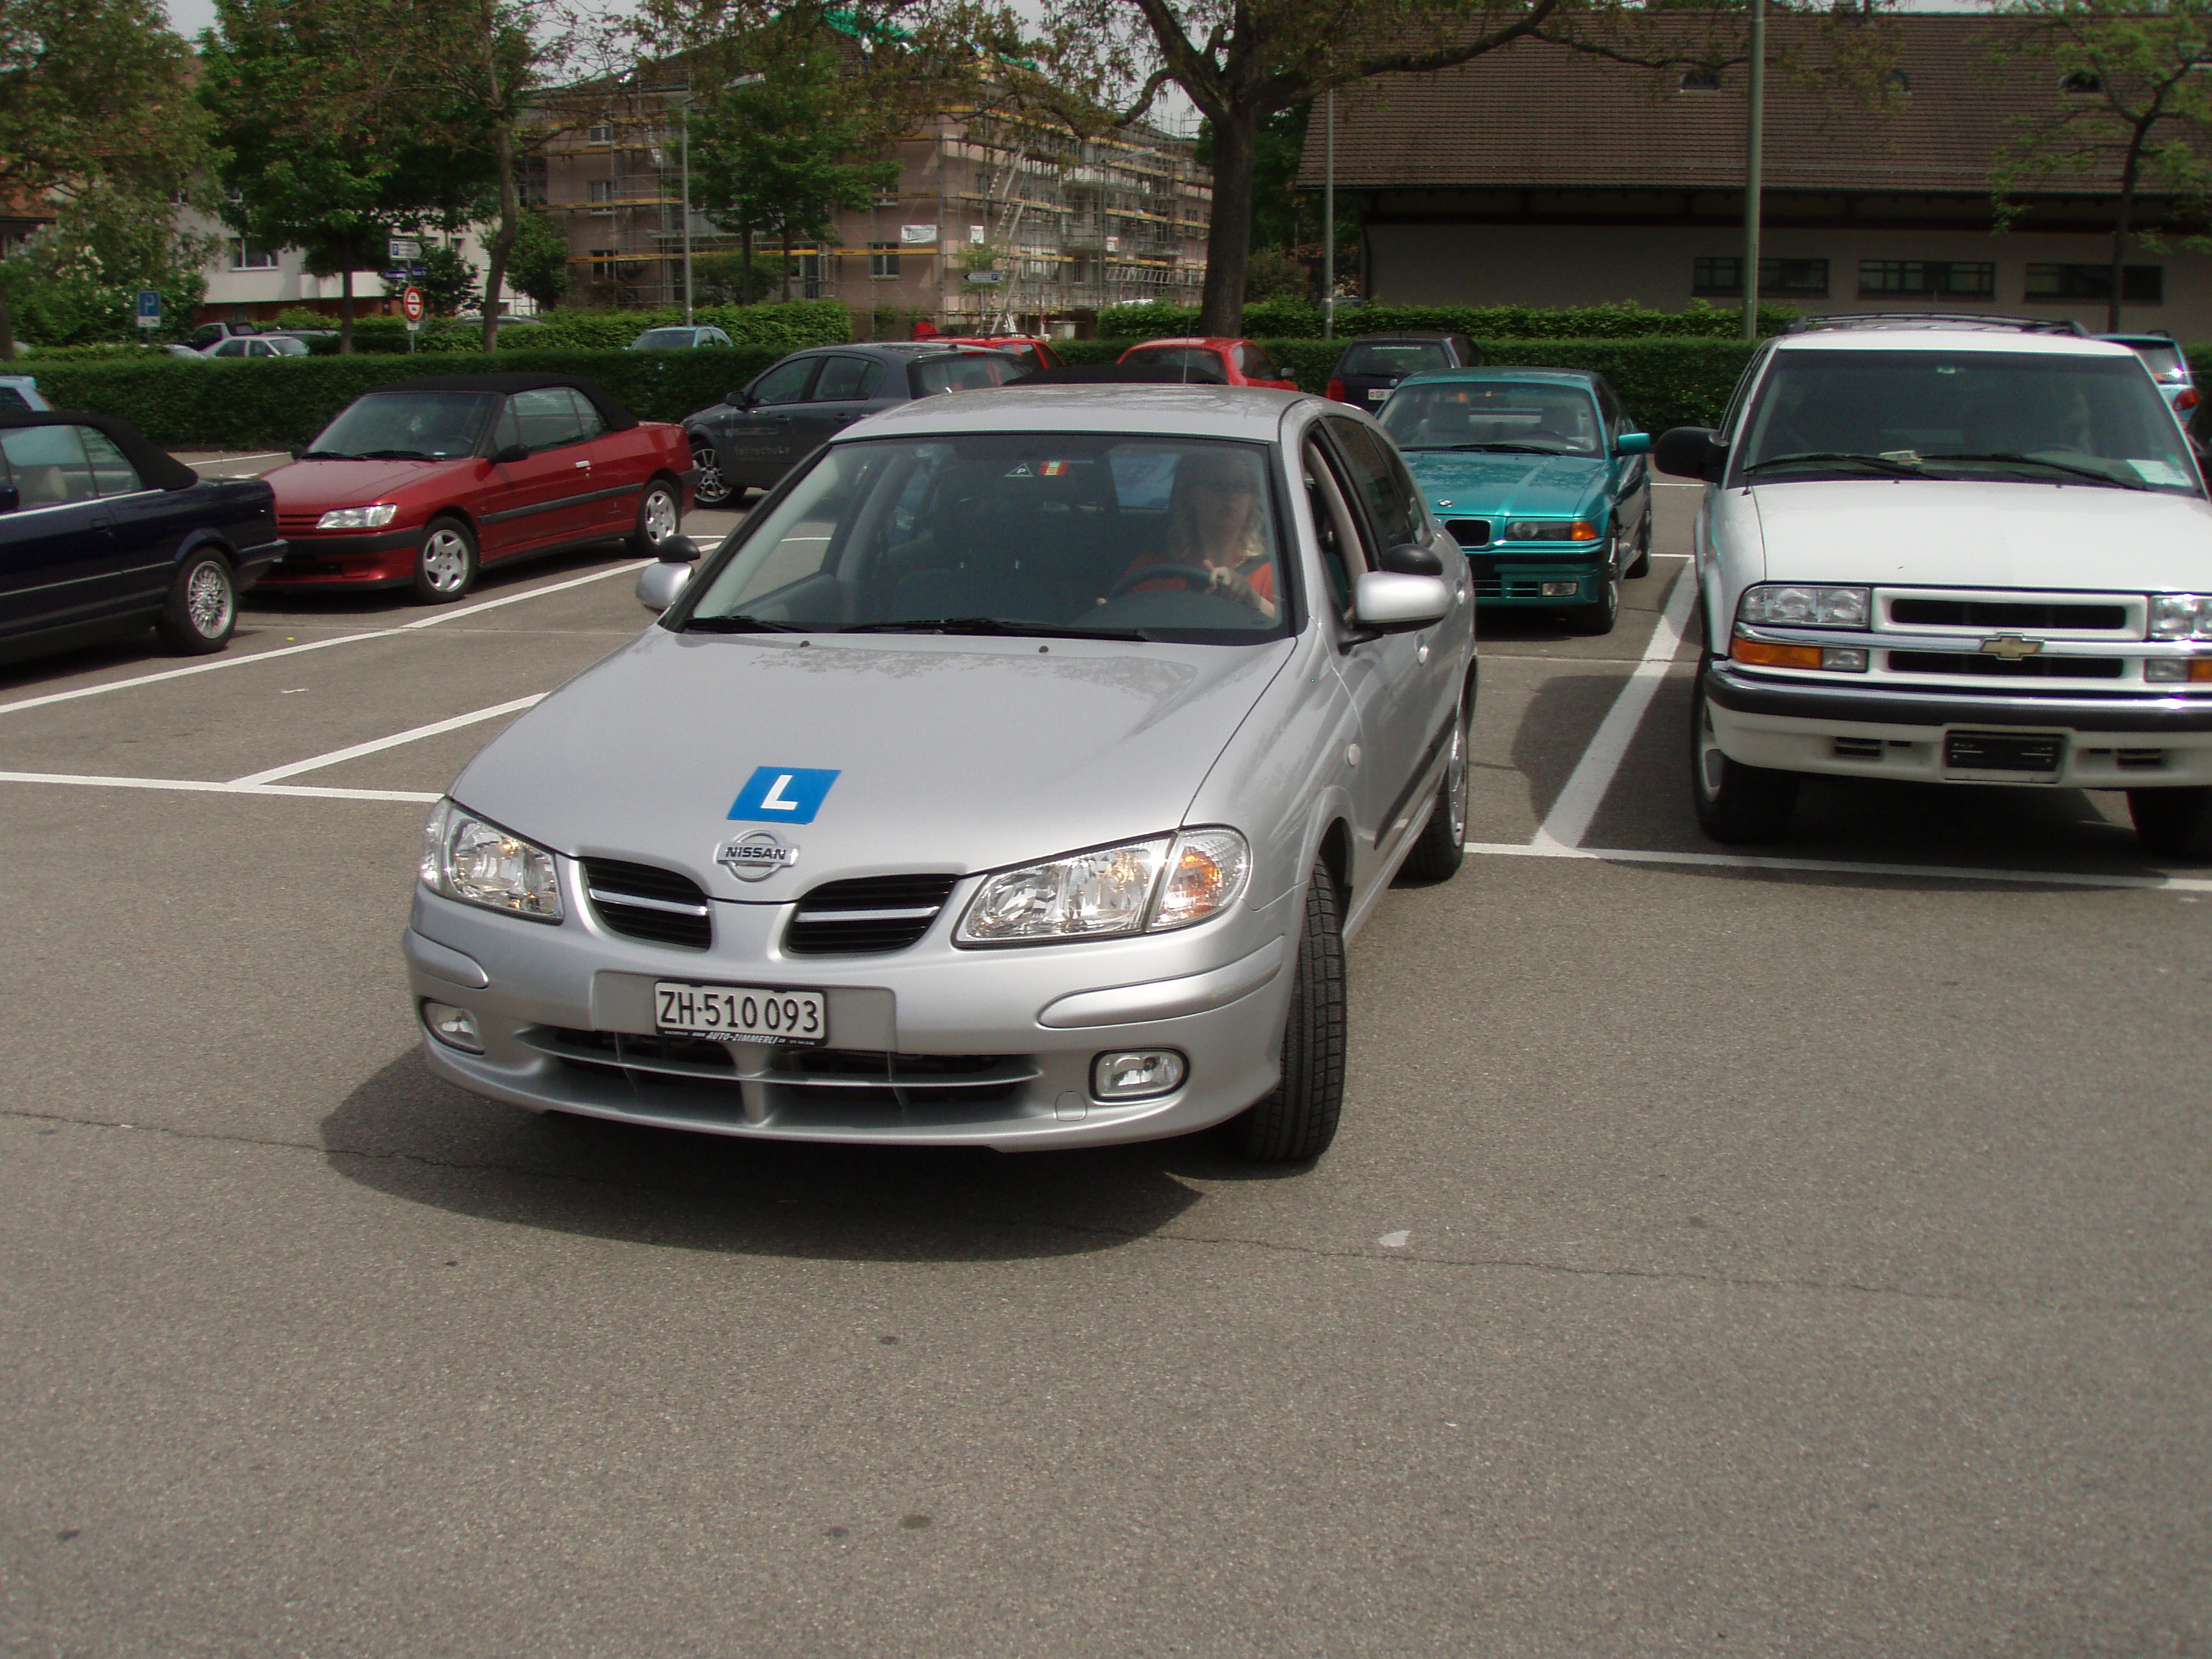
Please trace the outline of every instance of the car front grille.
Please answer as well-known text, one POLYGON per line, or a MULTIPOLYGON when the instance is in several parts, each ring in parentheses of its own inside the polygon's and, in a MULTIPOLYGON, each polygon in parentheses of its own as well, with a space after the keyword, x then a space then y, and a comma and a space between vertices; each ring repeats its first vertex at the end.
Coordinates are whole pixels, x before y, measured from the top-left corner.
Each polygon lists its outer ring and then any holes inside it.
POLYGON ((280 513, 276 516, 278 530, 283 535, 290 536, 315 532, 320 517, 319 513, 280 513))
POLYGON ((1488 544, 1492 535, 1492 522, 1486 520, 1476 519, 1453 519, 1445 520, 1445 528, 1462 547, 1480 547, 1488 544))
POLYGON ((586 890, 595 913, 610 931, 651 942, 703 950, 712 943, 711 908, 703 891, 685 875, 654 866, 591 857, 581 861, 586 890))
POLYGON ((2014 661, 1979 653, 1893 650, 1887 653, 1887 665, 1892 672, 2029 678, 2114 679, 2122 678, 2128 665, 2119 658, 2032 656, 2014 661))
POLYGON ((907 1054, 879 1051, 723 1043, 696 1038, 544 1026, 526 1029, 520 1039, 532 1048, 586 1072, 624 1075, 637 1082, 690 1082, 737 1089, 746 1082, 765 1086, 778 1106, 885 1107, 974 1104, 1002 1100, 1043 1073, 1028 1055, 907 1054))
POLYGON ((902 951, 921 939, 941 912, 957 879, 951 875, 898 875, 842 880, 815 888, 800 900, 785 935, 785 951, 794 955, 869 954, 902 951))
POLYGON ((1991 601, 1946 599, 1914 599, 1899 597, 1891 601, 1890 617, 1894 623, 1907 625, 2035 629, 2117 630, 2128 625, 2128 607, 2118 604, 1991 601))

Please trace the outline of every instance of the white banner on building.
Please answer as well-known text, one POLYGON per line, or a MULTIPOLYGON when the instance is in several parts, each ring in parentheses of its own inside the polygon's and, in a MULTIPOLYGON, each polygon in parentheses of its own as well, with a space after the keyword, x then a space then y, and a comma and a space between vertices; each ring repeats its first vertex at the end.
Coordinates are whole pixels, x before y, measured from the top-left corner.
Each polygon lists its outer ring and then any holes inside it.
POLYGON ((901 226, 901 241, 905 246, 927 245, 938 240, 939 227, 935 223, 923 224, 906 224, 901 226))

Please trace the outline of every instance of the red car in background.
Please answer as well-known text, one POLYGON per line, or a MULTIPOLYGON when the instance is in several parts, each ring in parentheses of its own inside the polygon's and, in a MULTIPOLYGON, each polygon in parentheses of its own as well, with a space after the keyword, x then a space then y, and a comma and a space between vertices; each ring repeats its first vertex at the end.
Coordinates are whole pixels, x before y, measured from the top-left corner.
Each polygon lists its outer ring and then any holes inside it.
POLYGON ((1256 386, 1297 391, 1297 382, 1279 366, 1256 342, 1243 337, 1188 337, 1146 341, 1127 349, 1116 362, 1120 365, 1183 371, 1191 383, 1256 386))
POLYGON ((471 591, 482 564, 624 538, 641 557, 677 534, 695 482, 690 446, 681 425, 640 422, 587 377, 507 372, 427 376, 381 386, 357 398, 290 463, 264 475, 275 491, 278 527, 291 549, 259 581, 264 589, 410 587, 423 602, 450 603, 471 591))
POLYGON ((995 336, 939 336, 932 337, 931 344, 988 348, 1012 356, 1035 373, 1064 367, 1062 360, 1046 340, 1040 337, 1023 335, 995 336))

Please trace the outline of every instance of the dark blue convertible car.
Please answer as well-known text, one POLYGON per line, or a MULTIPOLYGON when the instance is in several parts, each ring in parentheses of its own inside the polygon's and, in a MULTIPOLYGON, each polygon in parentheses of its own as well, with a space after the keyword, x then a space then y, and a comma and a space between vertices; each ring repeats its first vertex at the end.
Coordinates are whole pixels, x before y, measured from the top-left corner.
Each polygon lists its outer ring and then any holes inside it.
POLYGON ((0 410, 0 660, 36 654, 152 625, 167 647, 186 654, 215 652, 225 645, 235 623, 236 598, 283 554, 270 484, 258 479, 207 480, 149 441, 127 421, 100 416, 0 410))

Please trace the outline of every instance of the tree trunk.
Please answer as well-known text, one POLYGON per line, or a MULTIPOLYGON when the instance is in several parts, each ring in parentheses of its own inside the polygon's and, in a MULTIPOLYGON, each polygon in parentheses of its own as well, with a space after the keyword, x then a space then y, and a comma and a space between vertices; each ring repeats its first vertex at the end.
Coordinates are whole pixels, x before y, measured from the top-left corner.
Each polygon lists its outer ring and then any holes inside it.
POLYGON ((779 234, 781 260, 780 299, 786 303, 790 300, 791 258, 787 221, 779 221, 779 234))
POLYGON ((352 250, 349 248, 342 254, 340 324, 338 351, 341 355, 350 354, 353 349, 353 328, 355 318, 354 275, 352 250))
POLYGON ((1213 198, 1207 247, 1207 264, 1197 330, 1203 336, 1235 336, 1241 332, 1250 249, 1259 115, 1248 110, 1207 111, 1212 120, 1213 143, 1213 198))
POLYGON ((496 351, 501 297, 507 264, 520 232, 520 194, 514 175, 512 122, 502 119, 495 136, 495 153, 499 180, 499 227, 487 248, 489 258, 483 304, 482 349, 488 353, 496 351))

